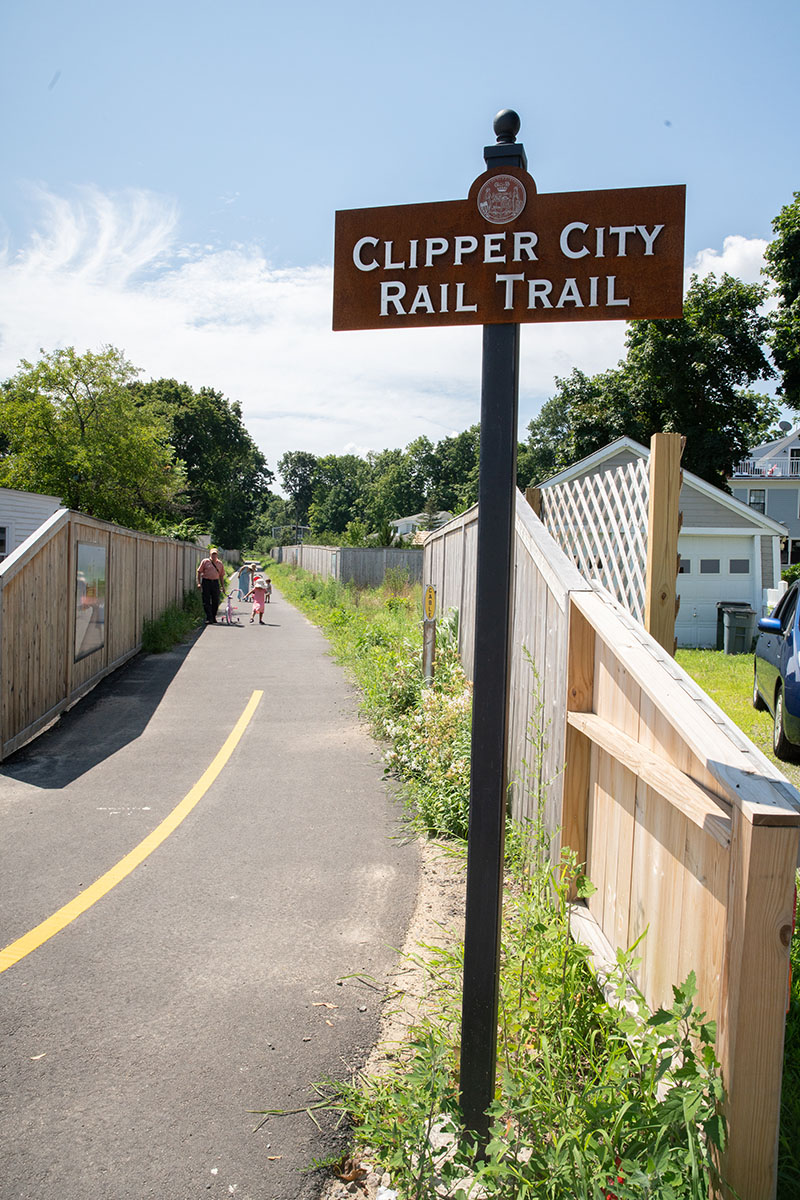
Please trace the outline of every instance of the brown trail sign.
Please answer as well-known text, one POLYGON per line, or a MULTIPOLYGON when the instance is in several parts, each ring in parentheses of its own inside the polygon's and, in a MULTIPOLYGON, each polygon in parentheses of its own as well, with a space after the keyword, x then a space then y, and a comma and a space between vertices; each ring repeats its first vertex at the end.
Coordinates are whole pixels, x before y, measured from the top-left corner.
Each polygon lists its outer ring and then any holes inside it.
POLYGON ((488 1135, 487 1109, 494 1099, 506 791, 506 755, 514 541, 520 323, 560 321, 682 317, 685 187, 677 186, 539 195, 528 170, 524 148, 515 141, 521 123, 516 113, 505 109, 494 120, 497 145, 484 148, 487 171, 474 182, 466 200, 346 211, 336 213, 333 330, 483 324, 483 346, 472 745, 460 1079, 463 1122, 484 1144, 488 1135))
POLYGON ((682 302, 685 187, 672 186, 539 195, 528 171, 504 165, 494 167, 474 181, 467 200, 344 211, 336 214, 333 329, 338 330, 416 327, 420 326, 681 317, 682 302))

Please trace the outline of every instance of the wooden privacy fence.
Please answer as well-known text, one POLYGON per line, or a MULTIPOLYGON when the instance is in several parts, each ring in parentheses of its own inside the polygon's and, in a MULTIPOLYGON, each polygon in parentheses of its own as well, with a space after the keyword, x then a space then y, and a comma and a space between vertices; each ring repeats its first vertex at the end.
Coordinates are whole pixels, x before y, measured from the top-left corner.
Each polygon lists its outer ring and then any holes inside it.
MULTIPOLYGON (((598 889, 587 904, 575 904, 575 928, 603 967, 644 934, 634 980, 652 1010, 672 1002, 672 986, 696 971, 699 1006, 717 1021, 717 1049, 726 1088, 730 1141, 721 1169, 743 1200, 769 1200, 775 1193, 783 1045, 795 876, 800 830, 800 795, 658 644, 608 593, 587 583, 519 495, 517 510, 509 762, 512 810, 518 819, 535 817, 535 791, 523 786, 532 721, 548 745, 536 770, 547 787, 545 818, 556 859, 564 846, 573 848, 598 889), (526 650, 536 667, 536 689, 526 650)), ((462 661, 471 676, 476 562, 477 509, 468 510, 426 540, 424 583, 436 586, 438 612, 457 607, 462 661)))
POLYGON ((408 569, 410 583, 420 583, 422 579, 423 552, 421 548, 395 548, 347 547, 333 548, 302 544, 274 548, 270 555, 277 563, 291 563, 323 578, 334 578, 343 583, 352 582, 361 587, 377 587, 383 583, 387 569, 408 569))
POLYGON ((337 578, 337 561, 338 549, 312 545, 296 544, 287 546, 277 546, 272 549, 269 556, 276 562, 300 567, 324 579, 337 578))
POLYGON ((141 648, 143 620, 155 618, 196 585, 195 570, 203 551, 191 543, 177 542, 132 531, 62 508, 0 565, 0 760, 41 731, 56 716, 141 648), (84 562, 103 572, 103 587, 79 569, 84 562))

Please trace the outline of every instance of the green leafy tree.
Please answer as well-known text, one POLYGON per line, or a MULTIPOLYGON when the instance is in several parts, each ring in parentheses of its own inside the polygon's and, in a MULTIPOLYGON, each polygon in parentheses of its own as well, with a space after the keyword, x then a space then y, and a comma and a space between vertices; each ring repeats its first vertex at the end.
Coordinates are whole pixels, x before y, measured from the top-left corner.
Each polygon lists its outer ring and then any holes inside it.
POLYGON ((453 512, 461 511, 477 501, 478 474, 480 451, 480 426, 476 424, 459 434, 440 440, 434 449, 434 486, 437 499, 442 510, 453 512))
POLYGON ((379 547, 388 548, 395 544, 396 539, 395 532, 388 520, 384 520, 378 525, 373 544, 379 547))
POLYGON ((543 408, 540 416, 530 423, 524 463, 530 482, 539 482, 618 437, 626 434, 647 445, 653 432, 680 432, 688 438, 682 465, 723 489, 735 463, 764 438, 778 413, 777 405, 768 397, 747 389, 754 381, 775 375, 763 349, 770 325, 762 310, 767 288, 725 276, 721 280, 693 278, 685 300, 683 320, 630 322, 626 337, 627 357, 618 367, 591 378, 576 369, 568 378, 557 380, 557 393, 543 408))
POLYGON ((284 488, 294 502, 296 523, 307 524, 310 506, 314 498, 314 490, 319 473, 317 456, 307 451, 288 451, 282 455, 278 463, 278 472, 284 488))
POLYGON ((783 377, 779 390, 788 406, 800 412, 800 192, 795 192, 793 201, 784 207, 773 222, 773 231, 776 235, 765 251, 766 271, 777 284, 778 305, 773 317, 771 347, 774 360, 783 377))
POLYGON ((254 524, 268 496, 273 476, 263 455, 244 426, 240 404, 229 400, 215 389, 204 387, 196 391, 187 384, 171 379, 160 379, 146 383, 135 383, 131 389, 138 403, 167 424, 172 445, 186 468, 185 509, 187 517, 205 526, 220 545, 239 548, 252 541, 254 524))
POLYGON ((628 380, 624 368, 616 368, 592 377, 575 368, 566 378, 556 378, 556 394, 544 404, 538 417, 530 422, 528 443, 519 454, 518 472, 522 486, 540 482, 620 436, 626 435, 637 438, 640 428, 640 423, 633 409, 628 380))
POLYGON ((409 464, 404 452, 399 449, 386 449, 380 452, 368 454, 369 478, 365 512, 372 529, 379 529, 384 523, 417 510, 408 506, 413 498, 409 464))
POLYGON ((309 510, 309 522, 313 537, 318 537, 323 532, 338 534, 343 533, 349 521, 363 518, 370 481, 370 470, 367 462, 354 454, 340 456, 330 455, 318 459, 318 475, 314 490, 314 498, 309 510))
POLYGON ((426 500, 422 510, 422 521, 420 526, 421 530, 426 532, 431 531, 436 528, 439 509, 435 495, 431 494, 426 500))
POLYGON ((362 520, 356 519, 348 522, 341 540, 342 546, 357 547, 365 547, 371 544, 368 538, 368 532, 366 524, 362 520))
MULTIPOLYGON (((436 490, 437 461, 434 446, 427 437, 422 436, 409 443, 404 452, 409 474, 410 497, 414 502, 409 513, 420 512, 428 496, 436 490)), ((398 513, 397 516, 408 515, 408 513, 398 513)))
POLYGON ((4 486, 58 495, 68 507, 136 529, 152 530, 179 516, 178 497, 185 484, 185 471, 170 442, 168 423, 148 407, 136 405, 130 387, 138 372, 120 351, 108 345, 98 353, 79 354, 71 347, 46 354, 35 364, 23 360, 20 370, 0 391, 0 424, 6 452, 0 461, 0 481, 4 486))
POLYGON ((770 319, 761 311, 768 292, 763 286, 744 283, 726 274, 718 282, 712 275, 701 281, 694 276, 684 303, 684 320, 631 322, 628 329, 626 370, 633 410, 638 416, 639 441, 658 431, 685 433, 687 440, 683 466, 723 489, 735 463, 765 436, 777 413, 776 403, 747 389, 757 380, 772 378, 775 373, 764 352, 770 319))

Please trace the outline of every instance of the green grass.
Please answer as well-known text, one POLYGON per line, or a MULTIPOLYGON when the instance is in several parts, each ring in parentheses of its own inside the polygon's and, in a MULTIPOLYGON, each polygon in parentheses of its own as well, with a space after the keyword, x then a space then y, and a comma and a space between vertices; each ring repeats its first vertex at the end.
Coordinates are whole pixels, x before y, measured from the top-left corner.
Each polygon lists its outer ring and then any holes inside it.
MULTIPOLYGON (((752 707, 753 655, 726 655, 721 651, 679 650, 676 656, 678 662, 734 722, 778 767, 794 785, 800 787, 800 764, 783 762, 775 757, 772 748, 772 716, 767 712, 758 712, 752 707)), ((796 1200, 800 1193, 800 934, 796 933, 791 948, 792 974, 791 1000, 786 1027, 779 1160, 778 1200, 796 1200)))
POLYGON ((149 653, 162 653, 168 651, 176 644, 184 640, 201 623, 204 615, 199 591, 187 592, 181 605, 172 605, 155 620, 147 620, 143 623, 142 650, 149 653))
POLYGON ((752 705, 753 673, 753 655, 726 655, 723 651, 681 649, 677 651, 676 660, 747 736, 786 776, 794 785, 800 788, 800 763, 783 762, 775 757, 772 747, 773 720, 770 712, 757 712, 752 705))

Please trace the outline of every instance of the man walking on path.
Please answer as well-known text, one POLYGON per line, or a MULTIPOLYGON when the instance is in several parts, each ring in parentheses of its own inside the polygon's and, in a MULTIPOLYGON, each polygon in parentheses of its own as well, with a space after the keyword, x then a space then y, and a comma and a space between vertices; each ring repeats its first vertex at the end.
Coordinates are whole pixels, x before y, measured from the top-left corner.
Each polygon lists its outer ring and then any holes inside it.
POLYGON ((203 559, 197 569, 197 586, 201 588, 202 601, 207 623, 216 624, 216 618, 221 599, 221 584, 224 579, 224 565, 215 547, 210 550, 210 556, 203 559))

